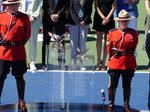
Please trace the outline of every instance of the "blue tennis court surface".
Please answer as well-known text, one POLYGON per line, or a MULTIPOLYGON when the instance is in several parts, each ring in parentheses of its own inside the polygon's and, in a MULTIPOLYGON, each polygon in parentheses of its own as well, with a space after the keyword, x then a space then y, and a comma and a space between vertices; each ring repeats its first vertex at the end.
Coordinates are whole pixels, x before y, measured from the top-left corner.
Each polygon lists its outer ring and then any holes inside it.
MULTIPOLYGON (((108 104, 108 99, 107 90, 109 78, 107 73, 105 72, 64 72, 60 71, 46 72, 39 71, 35 73, 31 73, 29 70, 25 75, 26 85, 25 98, 27 105, 34 103, 47 102, 55 102, 75 104, 79 103, 82 104, 89 104, 102 105, 103 103, 106 105, 108 104), (101 89, 105 89, 106 101, 104 102, 102 101, 101 89)), ((141 111, 142 110, 148 111, 149 110, 147 105, 148 101, 149 86, 149 75, 148 71, 143 73, 135 73, 135 75, 132 81, 132 91, 130 104, 131 108, 141 111)), ((10 74, 9 74, 5 82, 1 99, 2 105, 15 104, 18 102, 17 92, 16 85, 14 77, 10 74)), ((123 104, 123 93, 121 81, 121 76, 120 79, 119 85, 117 89, 115 101, 115 105, 120 106, 124 105, 123 104)))

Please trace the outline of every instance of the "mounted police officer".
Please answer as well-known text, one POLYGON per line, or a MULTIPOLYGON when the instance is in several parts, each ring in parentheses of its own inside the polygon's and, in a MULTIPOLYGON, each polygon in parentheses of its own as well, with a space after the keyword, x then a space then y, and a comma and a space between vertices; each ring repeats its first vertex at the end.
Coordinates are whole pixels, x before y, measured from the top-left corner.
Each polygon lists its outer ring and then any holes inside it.
POLYGON ((17 86, 19 102, 18 105, 18 109, 20 109, 22 111, 26 111, 27 109, 24 99, 25 84, 24 75, 22 74, 26 73, 27 70, 26 57, 25 45, 29 38, 31 33, 30 21, 28 16, 18 11, 18 8, 20 4, 20 1, 18 0, 7 0, 2 3, 6 5, 7 5, 8 11, 0 14, 0 35, 1 33, 0 42, 0 85, 0 98, 1 96, 1 95, 5 79, 7 78, 7 73, 8 75, 10 71, 10 67, 12 68, 11 72, 14 77, 15 77, 17 86))
POLYGON ((108 37, 107 43, 108 53, 110 54, 108 64, 109 70, 108 68, 108 73, 110 77, 110 80, 108 88, 109 102, 109 107, 108 112, 113 112, 114 110, 114 104, 116 88, 117 88, 120 75, 122 75, 122 80, 124 99, 124 107, 123 107, 125 112, 131 112, 129 103, 130 99, 131 87, 131 82, 132 78, 134 75, 135 69, 137 66, 136 62, 136 58, 134 54, 138 41, 138 33, 134 29, 128 28, 128 25, 130 21, 130 19, 132 19, 135 17, 131 17, 125 10, 121 10, 119 13, 119 17, 113 19, 118 20, 119 25, 121 26, 117 29, 114 29, 109 32, 108 37))

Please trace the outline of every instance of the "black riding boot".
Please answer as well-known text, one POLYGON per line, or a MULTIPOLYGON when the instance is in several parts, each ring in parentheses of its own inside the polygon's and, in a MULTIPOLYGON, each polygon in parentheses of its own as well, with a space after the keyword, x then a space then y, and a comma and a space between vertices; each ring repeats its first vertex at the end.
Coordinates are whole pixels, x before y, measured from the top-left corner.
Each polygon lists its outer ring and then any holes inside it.
POLYGON ((114 112, 114 103, 116 90, 117 89, 109 88, 108 89, 109 103, 108 112, 114 112))
POLYGON ((25 85, 25 81, 17 81, 17 87, 19 100, 18 103, 18 109, 20 109, 22 111, 27 111, 27 108, 25 104, 26 104, 24 99, 25 85))
POLYGON ((0 81, 0 105, 1 103, 1 97, 4 84, 4 81, 0 81))
POLYGON ((124 112, 131 112, 129 103, 130 99, 131 89, 130 88, 128 89, 123 89, 124 101, 124 108, 123 106, 124 112))

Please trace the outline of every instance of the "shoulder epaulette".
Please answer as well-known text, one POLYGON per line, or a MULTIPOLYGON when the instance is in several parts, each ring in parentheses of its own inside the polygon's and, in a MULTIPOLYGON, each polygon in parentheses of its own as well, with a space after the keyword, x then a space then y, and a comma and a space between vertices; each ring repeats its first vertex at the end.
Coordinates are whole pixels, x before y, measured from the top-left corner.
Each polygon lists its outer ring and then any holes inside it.
POLYGON ((22 12, 18 12, 23 15, 27 15, 28 17, 28 15, 22 12))
POLYGON ((118 29, 111 29, 110 32, 117 30, 118 29))
POLYGON ((127 28, 129 32, 129 30, 136 32, 137 32, 138 35, 138 31, 134 29, 130 28, 127 28))
POLYGON ((126 29, 130 30, 134 30, 135 29, 129 28, 126 29))
POLYGON ((19 12, 21 14, 26 15, 28 15, 22 12, 19 12))
POLYGON ((0 14, 6 13, 8 11, 2 11, 4 12, 0 12, 0 14))

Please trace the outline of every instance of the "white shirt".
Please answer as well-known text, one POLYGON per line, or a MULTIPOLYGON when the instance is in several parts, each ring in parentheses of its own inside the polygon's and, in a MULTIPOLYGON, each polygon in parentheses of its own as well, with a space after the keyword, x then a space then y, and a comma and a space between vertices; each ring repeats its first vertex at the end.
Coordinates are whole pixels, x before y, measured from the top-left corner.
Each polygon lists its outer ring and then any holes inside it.
POLYGON ((30 9, 32 8, 32 0, 26 0, 26 7, 30 9))

